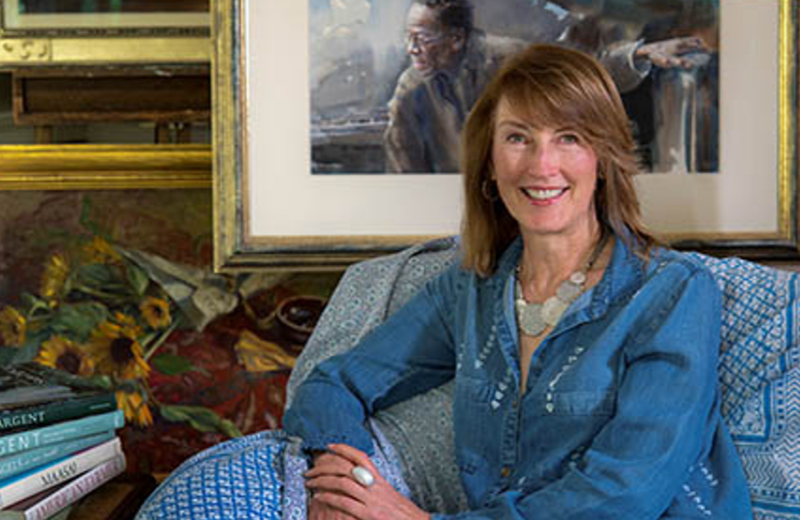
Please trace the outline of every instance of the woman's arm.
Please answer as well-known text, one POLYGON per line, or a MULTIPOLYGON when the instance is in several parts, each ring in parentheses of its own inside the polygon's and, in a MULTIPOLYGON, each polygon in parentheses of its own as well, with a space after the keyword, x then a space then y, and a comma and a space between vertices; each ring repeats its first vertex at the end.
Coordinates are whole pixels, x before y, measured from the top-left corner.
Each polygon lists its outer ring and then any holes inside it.
POLYGON ((371 455, 372 445, 371 437, 364 425, 365 419, 376 411, 442 384, 453 376, 455 362, 452 319, 457 281, 464 273, 455 266, 427 285, 405 306, 384 323, 367 335, 361 343, 348 352, 321 363, 298 389, 293 403, 284 416, 284 428, 288 433, 302 438, 306 449, 325 450, 329 444, 347 444, 371 455))

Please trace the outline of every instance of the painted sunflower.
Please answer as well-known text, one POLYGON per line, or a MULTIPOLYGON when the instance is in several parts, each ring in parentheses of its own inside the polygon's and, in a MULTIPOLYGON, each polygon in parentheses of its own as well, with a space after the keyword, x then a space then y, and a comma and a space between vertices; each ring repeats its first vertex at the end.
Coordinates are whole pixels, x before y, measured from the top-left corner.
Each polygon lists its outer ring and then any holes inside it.
POLYGON ((114 313, 113 322, 121 327, 128 329, 129 333, 136 337, 138 337, 142 334, 142 330, 133 316, 118 311, 114 313))
POLYGON ((81 377, 88 377, 92 375, 94 371, 94 363, 90 356, 72 341, 61 336, 55 335, 43 343, 34 361, 46 366, 56 368, 81 377))
POLYGON ((27 322, 24 316, 17 311, 13 306, 6 306, 0 314, 0 336, 6 346, 20 346, 25 342, 27 333, 27 322))
POLYGON ((96 235, 92 242, 84 246, 82 253, 84 258, 87 263, 106 264, 118 264, 122 262, 122 257, 115 248, 104 239, 96 235))
POLYGON ((115 392, 118 407, 123 410, 126 421, 132 422, 142 427, 146 427, 153 424, 153 419, 151 411, 139 392, 128 392, 120 390, 115 392))
POLYGON ((145 320, 152 329, 160 329, 168 327, 172 321, 169 304, 165 299, 150 296, 144 299, 140 305, 140 310, 145 320))
POLYGON ((69 273, 69 265, 64 254, 58 253, 51 256, 45 267, 45 271, 42 278, 40 294, 42 298, 47 299, 51 306, 55 306, 63 289, 69 273))
POLYGON ((89 351, 94 359, 97 371, 103 374, 111 375, 118 379, 127 380, 145 378, 149 375, 150 367, 143 357, 143 349, 138 340, 140 329, 132 323, 132 318, 117 313, 117 322, 109 321, 102 322, 92 333, 89 342, 89 351))

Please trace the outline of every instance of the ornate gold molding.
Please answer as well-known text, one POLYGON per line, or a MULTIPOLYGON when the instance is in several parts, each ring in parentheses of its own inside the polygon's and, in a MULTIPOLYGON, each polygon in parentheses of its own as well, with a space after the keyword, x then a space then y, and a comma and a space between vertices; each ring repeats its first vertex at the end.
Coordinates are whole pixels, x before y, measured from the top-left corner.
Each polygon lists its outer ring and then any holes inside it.
POLYGON ((107 37, 22 38, 8 37, 0 38, 0 67, 8 68, 13 66, 48 65, 120 64, 195 63, 210 63, 212 49, 209 37, 107 37))
POLYGON ((800 245, 798 234, 798 215, 796 211, 798 202, 797 169, 797 140, 796 119, 798 114, 796 97, 797 93, 797 69, 798 65, 797 46, 798 33, 797 26, 798 6, 791 0, 781 0, 779 6, 779 92, 778 96, 779 108, 779 157, 778 174, 779 196, 778 205, 780 234, 786 240, 800 245))
POLYGON ((210 146, 202 145, 68 145, 64 146, 42 145, 0 145, 0 190, 66 190, 89 189, 150 189, 211 188, 212 154, 210 146))
POLYGON ((51 60, 51 49, 50 41, 45 39, 5 39, 0 41, 0 62, 5 63, 23 63, 27 64, 39 62, 47 62, 51 60))

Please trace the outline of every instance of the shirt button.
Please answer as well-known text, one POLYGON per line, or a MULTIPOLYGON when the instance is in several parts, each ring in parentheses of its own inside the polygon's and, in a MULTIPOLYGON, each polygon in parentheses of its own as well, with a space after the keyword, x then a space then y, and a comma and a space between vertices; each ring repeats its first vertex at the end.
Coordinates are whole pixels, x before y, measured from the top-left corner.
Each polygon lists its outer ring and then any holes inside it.
POLYGON ((511 472, 511 468, 507 466, 506 466, 501 469, 501 476, 504 478, 506 478, 510 476, 511 472))

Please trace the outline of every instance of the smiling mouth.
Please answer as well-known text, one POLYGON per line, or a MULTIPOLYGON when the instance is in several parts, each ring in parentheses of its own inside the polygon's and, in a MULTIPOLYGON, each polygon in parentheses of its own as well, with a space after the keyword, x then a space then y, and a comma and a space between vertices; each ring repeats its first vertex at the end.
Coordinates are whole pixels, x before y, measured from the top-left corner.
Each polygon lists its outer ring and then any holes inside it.
POLYGON ((567 188, 555 189, 531 189, 523 188, 522 191, 530 198, 537 201, 545 201, 559 197, 561 195, 567 191, 567 188))

